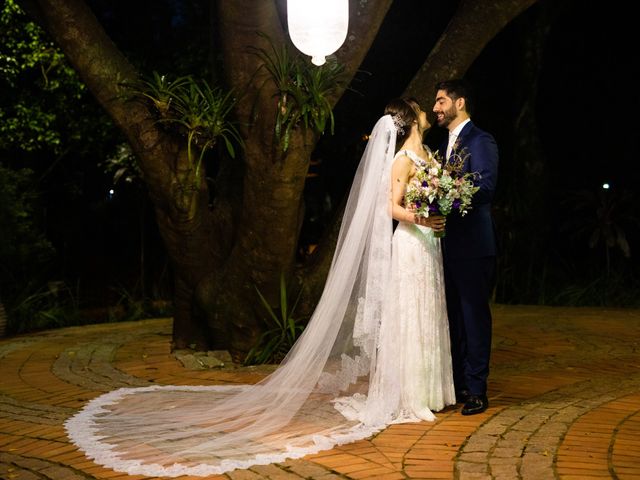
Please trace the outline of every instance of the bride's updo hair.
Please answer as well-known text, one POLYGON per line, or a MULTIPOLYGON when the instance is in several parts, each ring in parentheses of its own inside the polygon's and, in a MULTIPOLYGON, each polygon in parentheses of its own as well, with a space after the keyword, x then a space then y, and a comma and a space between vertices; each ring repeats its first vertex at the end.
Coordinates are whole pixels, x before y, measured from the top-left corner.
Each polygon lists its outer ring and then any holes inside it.
POLYGON ((397 98, 390 101, 387 105, 384 112, 385 115, 391 115, 396 127, 396 152, 400 149, 406 138, 410 135, 412 124, 418 122, 418 116, 417 112, 420 107, 415 99, 411 98, 397 98))

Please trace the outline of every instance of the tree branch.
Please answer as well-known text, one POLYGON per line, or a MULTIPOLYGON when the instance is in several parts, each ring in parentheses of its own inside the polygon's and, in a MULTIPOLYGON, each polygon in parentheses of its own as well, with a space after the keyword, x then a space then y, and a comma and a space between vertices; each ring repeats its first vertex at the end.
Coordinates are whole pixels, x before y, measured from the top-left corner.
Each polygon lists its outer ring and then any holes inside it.
POLYGON ((229 86, 234 88, 239 98, 236 108, 236 112, 242 125, 241 131, 245 138, 249 135, 248 127, 255 123, 265 123, 266 128, 252 129, 252 132, 260 131, 269 133, 261 140, 265 148, 270 148, 274 108, 273 101, 275 90, 266 71, 257 71, 261 65, 260 59, 250 51, 248 47, 262 48, 270 52, 269 41, 258 33, 263 33, 276 45, 280 45, 285 41, 284 32, 281 25, 275 0, 262 0, 258 3, 253 0, 235 0, 231 2, 218 2, 218 6, 226 80, 229 86), (272 88, 265 88, 258 99, 258 88, 266 81, 272 88), (252 113, 266 113, 266 116, 251 118, 252 113))
POLYGON ((485 47, 503 28, 521 13, 535 3, 537 0, 462 0, 454 16, 422 66, 411 81, 405 90, 404 95, 416 97, 421 105, 428 106, 433 103, 434 87, 440 81, 463 76, 485 47))
POLYGON ((166 187, 171 180, 167 174, 167 168, 157 160, 164 155, 154 154, 170 145, 177 152, 179 147, 157 128, 146 107, 139 102, 128 100, 123 83, 135 81, 138 77, 138 73, 108 36, 91 10, 82 0, 19 0, 20 4, 41 26, 47 30, 63 51, 66 57, 97 100, 111 117, 116 125, 124 132, 141 162, 142 169, 156 201, 165 204, 170 201, 161 194, 170 190, 166 187))
MULTIPOLYGON (((64 52, 66 57, 92 92, 118 125, 127 124, 126 118, 131 116, 131 106, 123 107, 121 82, 134 80, 137 76, 135 69, 125 58, 108 36, 94 15, 82 0, 20 0, 20 4, 48 31, 64 52)), ((143 110, 140 105, 137 109, 143 110)))

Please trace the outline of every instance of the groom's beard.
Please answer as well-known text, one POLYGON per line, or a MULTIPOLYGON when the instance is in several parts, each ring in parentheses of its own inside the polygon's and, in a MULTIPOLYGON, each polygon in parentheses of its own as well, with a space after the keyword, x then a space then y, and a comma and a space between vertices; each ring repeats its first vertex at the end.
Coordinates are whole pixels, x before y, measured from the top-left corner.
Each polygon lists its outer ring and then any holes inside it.
POLYGON ((457 110, 455 106, 456 105, 452 105, 450 109, 443 111, 443 117, 442 119, 438 121, 438 125, 441 127, 447 128, 450 124, 457 116, 457 110))

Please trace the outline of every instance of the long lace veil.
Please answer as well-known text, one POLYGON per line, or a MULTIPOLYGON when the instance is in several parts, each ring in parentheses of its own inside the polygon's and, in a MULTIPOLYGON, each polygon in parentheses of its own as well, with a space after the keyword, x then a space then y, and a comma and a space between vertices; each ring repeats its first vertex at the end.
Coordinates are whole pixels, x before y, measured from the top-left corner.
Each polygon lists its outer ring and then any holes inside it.
POLYGON ((68 435, 77 446, 98 463, 118 471, 149 476, 210 475, 258 464, 266 464, 296 458, 341 444, 364 438, 383 428, 391 420, 373 403, 364 420, 351 417, 338 407, 346 397, 367 405, 371 379, 375 377, 377 335, 390 279, 392 224, 390 213, 390 172, 395 150, 396 132, 391 116, 385 115, 375 124, 353 181, 330 271, 320 300, 304 332, 277 370, 256 385, 192 386, 159 386, 120 389, 97 397, 65 423, 68 435))

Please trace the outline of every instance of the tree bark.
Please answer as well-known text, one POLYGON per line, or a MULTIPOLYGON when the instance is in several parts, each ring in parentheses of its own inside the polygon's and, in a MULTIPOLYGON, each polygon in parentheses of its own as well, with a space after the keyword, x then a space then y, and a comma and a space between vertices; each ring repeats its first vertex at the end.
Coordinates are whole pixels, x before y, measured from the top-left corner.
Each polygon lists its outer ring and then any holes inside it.
POLYGON ((211 337, 202 318, 194 315, 193 305, 195 289, 203 277, 218 266, 227 253, 216 245, 224 236, 225 229, 215 225, 208 209, 208 192, 204 176, 196 177, 187 157, 185 141, 160 130, 146 107, 140 102, 130 99, 124 84, 138 79, 137 72, 109 38, 89 8, 81 0, 38 0, 21 3, 51 35, 94 96, 126 136, 137 157, 154 206, 159 228, 177 277, 175 305, 174 342, 177 347, 196 345, 203 348, 210 344, 211 337))
MULTIPOLYGON (((318 135, 299 127, 294 130, 288 151, 284 156, 274 143, 274 125, 278 92, 264 71, 259 71, 260 59, 246 48, 250 45, 270 51, 269 42, 257 32, 265 33, 277 46, 286 41, 275 2, 254 2, 250 0, 238 0, 220 7, 219 12, 227 79, 228 84, 244 86, 236 110, 245 142, 245 173, 242 186, 242 206, 237 219, 237 237, 225 268, 222 283, 224 287, 213 294, 216 299, 213 311, 218 315, 234 319, 230 334, 232 354, 239 356, 253 346, 262 329, 260 319, 265 314, 257 296, 255 287, 275 305, 279 294, 279 279, 281 272, 290 280, 294 264, 298 237, 304 215, 302 197, 311 153, 318 139, 318 135)), ((345 64, 347 81, 353 76, 369 48, 391 2, 387 0, 372 1, 365 11, 353 0, 351 8, 361 9, 359 18, 351 24, 349 44, 339 59, 345 64)), ((334 104, 346 89, 342 87, 331 100, 334 104)))
POLYGON ((414 96, 429 113, 434 102, 435 86, 438 82, 449 79, 462 77, 489 42, 509 23, 538 0, 462 0, 454 16, 423 64, 405 90, 404 94, 408 96, 414 96))

